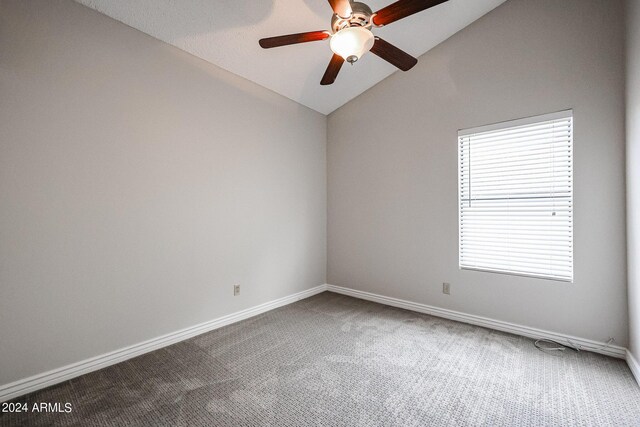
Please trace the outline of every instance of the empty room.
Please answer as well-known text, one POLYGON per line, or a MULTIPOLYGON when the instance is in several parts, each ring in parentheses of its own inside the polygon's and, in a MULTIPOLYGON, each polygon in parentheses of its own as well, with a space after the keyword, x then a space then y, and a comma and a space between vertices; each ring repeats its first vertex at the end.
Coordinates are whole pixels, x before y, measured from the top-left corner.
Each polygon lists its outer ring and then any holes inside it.
POLYGON ((0 426, 640 426, 640 0, 7 0, 0 0, 0 426))

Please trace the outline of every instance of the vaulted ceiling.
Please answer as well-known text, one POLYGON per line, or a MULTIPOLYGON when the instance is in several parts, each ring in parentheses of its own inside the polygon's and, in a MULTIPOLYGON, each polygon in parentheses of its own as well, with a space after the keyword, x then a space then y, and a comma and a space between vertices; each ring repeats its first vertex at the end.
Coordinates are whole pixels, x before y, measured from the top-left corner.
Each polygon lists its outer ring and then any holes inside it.
MULTIPOLYGON (((329 29, 332 11, 327 0, 75 0, 139 30, 322 113, 330 113, 398 70, 373 54, 366 54, 354 66, 344 65, 335 83, 329 87, 319 84, 332 54, 327 40, 264 50, 257 45, 260 38, 300 32, 329 29)), ((506 0, 450 0, 450 1, 382 28, 375 28, 374 33, 414 56, 418 57, 499 5, 506 0)), ((367 4, 375 11, 389 4, 391 0, 367 0, 367 4)))

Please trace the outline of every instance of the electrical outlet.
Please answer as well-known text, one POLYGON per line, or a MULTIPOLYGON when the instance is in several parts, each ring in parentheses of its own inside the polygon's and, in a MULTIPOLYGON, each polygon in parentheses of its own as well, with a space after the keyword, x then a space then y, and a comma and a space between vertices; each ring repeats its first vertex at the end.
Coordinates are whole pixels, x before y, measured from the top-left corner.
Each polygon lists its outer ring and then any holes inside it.
POLYGON ((443 283, 443 287, 442 290, 443 294, 450 295, 450 283, 443 283))
POLYGON ((240 293, 240 286, 239 284, 235 284, 233 287, 233 292, 234 296, 238 296, 240 293))

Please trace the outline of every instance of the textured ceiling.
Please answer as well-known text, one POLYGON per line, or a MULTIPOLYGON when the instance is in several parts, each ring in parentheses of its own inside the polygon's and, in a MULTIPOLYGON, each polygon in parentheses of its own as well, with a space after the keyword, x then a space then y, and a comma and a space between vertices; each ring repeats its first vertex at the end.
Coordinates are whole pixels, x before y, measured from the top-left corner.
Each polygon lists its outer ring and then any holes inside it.
MULTIPOLYGON (((328 40, 264 50, 257 45, 260 38, 299 32, 329 29, 332 12, 327 0, 75 0, 139 30, 322 113, 328 114, 396 71, 394 67, 372 54, 366 54, 354 66, 344 65, 335 83, 330 86, 321 86, 319 82, 332 55, 328 40)), ((382 28, 374 29, 374 33, 409 53, 418 57, 499 5, 506 0, 450 0, 450 1, 382 28)), ((368 0, 367 4, 375 11, 389 4, 392 0, 368 0)))

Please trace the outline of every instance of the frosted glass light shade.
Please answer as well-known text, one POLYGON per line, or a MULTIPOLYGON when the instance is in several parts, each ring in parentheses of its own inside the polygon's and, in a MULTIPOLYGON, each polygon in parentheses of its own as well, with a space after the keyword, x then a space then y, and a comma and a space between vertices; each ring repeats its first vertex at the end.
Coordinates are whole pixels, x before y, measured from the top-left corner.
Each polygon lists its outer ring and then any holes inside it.
POLYGON ((332 35, 330 42, 330 46, 333 52, 340 56, 348 62, 352 63, 357 61, 365 53, 370 50, 374 43, 374 37, 371 31, 365 28, 359 27, 349 27, 343 29, 332 35))

